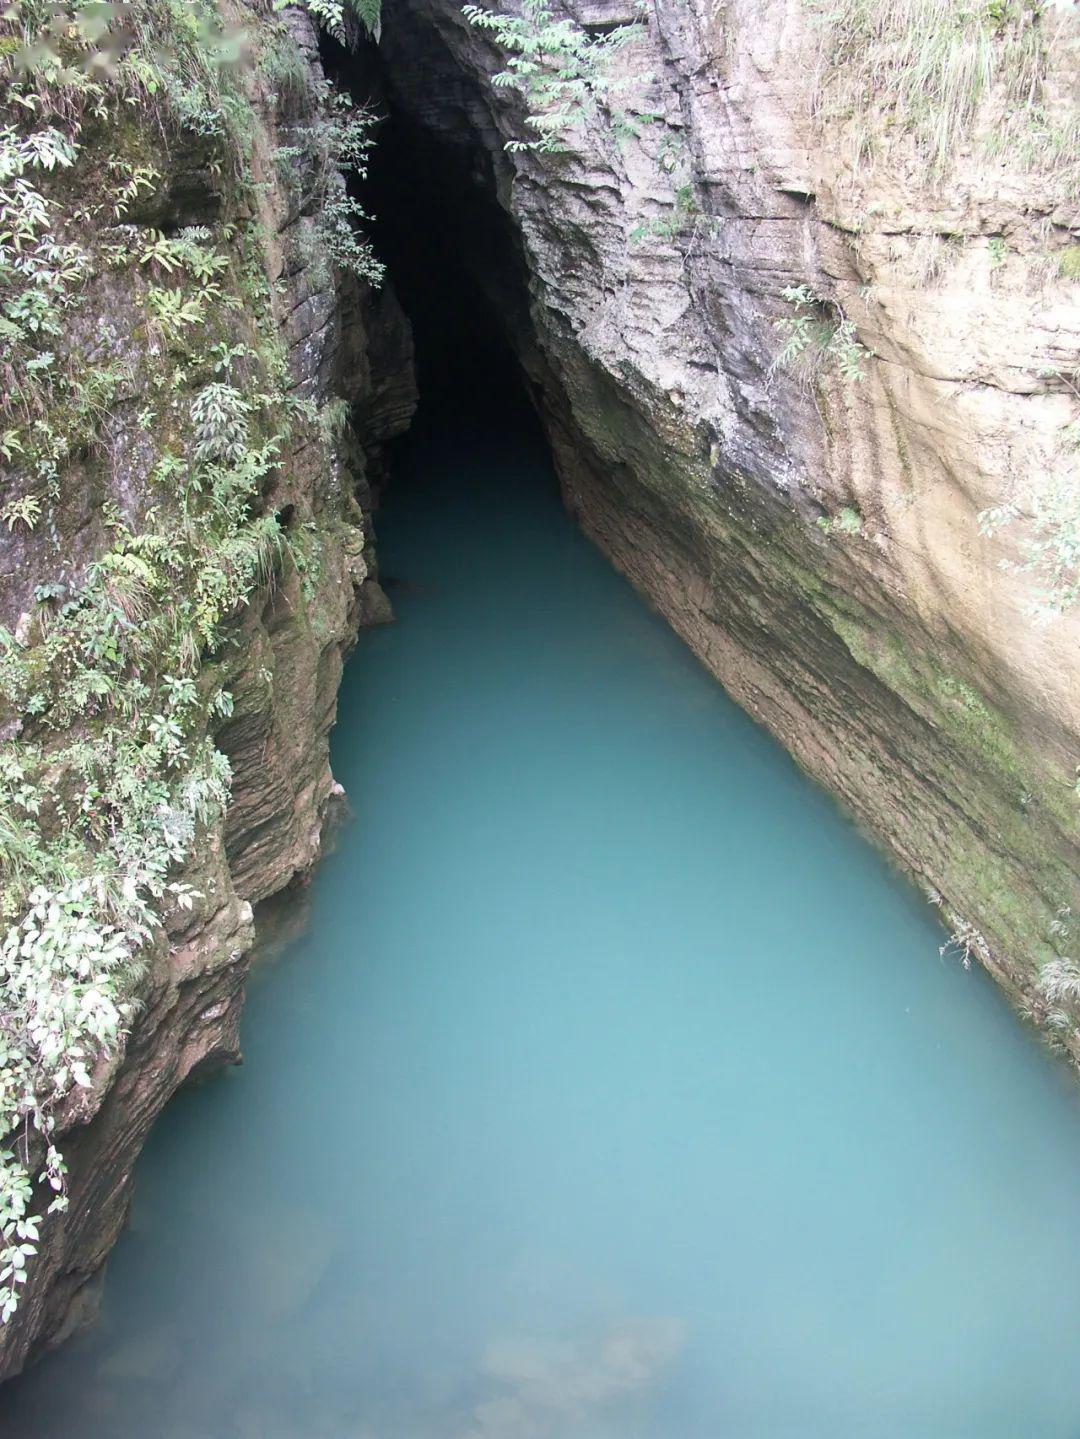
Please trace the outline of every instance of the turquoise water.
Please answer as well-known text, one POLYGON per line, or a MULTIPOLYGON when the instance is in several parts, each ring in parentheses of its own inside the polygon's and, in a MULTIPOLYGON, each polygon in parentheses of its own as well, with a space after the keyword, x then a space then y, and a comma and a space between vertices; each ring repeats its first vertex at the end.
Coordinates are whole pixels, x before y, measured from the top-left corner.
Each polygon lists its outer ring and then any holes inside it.
POLYGON ((1075 1086, 1016 1022, 985 978, 940 955, 932 915, 774 744, 739 712, 562 514, 544 454, 526 424, 493 436, 442 420, 420 430, 378 525, 400 623, 365 637, 347 672, 333 758, 355 812, 312 885, 308 928, 256 970, 244 1023, 246 1065, 174 1102, 145 1152, 131 1227, 111 1260, 103 1322, 4 1393, 3 1435, 160 1439, 1075 1439, 1080 1433, 1080 1103, 1075 1086))

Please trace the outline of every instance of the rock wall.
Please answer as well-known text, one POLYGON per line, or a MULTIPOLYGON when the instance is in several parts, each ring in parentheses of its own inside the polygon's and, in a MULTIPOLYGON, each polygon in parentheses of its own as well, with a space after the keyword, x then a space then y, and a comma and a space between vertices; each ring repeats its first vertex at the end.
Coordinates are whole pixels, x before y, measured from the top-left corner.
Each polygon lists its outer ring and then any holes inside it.
MULTIPOLYGON (((985 963, 1015 998, 1080 1054, 1075 1007, 1045 976, 1075 952, 1068 925, 1080 902, 1076 778, 1080 749, 1076 610, 1036 623, 1030 609, 1046 567, 1001 569, 1002 558, 1026 565, 1068 466, 1080 321, 1075 281, 1077 212, 1067 167, 969 142, 940 174, 885 100, 869 118, 846 112, 810 10, 798 0, 651 0, 644 39, 620 53, 624 90, 571 125, 562 154, 504 149, 528 134, 521 95, 490 83, 506 57, 447 0, 398 0, 385 16, 380 70, 393 106, 425 139, 416 174, 428 213, 451 232, 507 326, 549 430, 567 501, 591 536, 667 618, 731 692, 825 784, 941 906, 965 956, 985 963), (993 537, 980 533, 979 513, 1015 500, 1020 514, 993 537)), ((260 483, 252 514, 276 517, 287 542, 198 670, 232 695, 233 709, 204 726, 232 763, 232 804, 198 829, 180 897, 166 898, 141 961, 136 1014, 119 1048, 58 1111, 71 1205, 48 1220, 16 1314, 0 1333, 0 1372, 9 1375, 78 1320, 127 1212, 133 1164, 154 1117, 183 1080, 235 1055, 252 905, 312 864, 331 783, 326 747, 343 656, 358 623, 384 615, 364 506, 378 446, 406 423, 413 403, 410 340, 389 290, 375 296, 334 268, 320 219, 326 110, 308 16, 260 1, 234 11, 258 55, 230 112, 243 140, 229 146, 199 112, 169 117, 148 89, 120 127, 84 117, 78 161, 41 181, 93 259, 45 363, 111 374, 109 397, 61 420, 71 444, 44 490, 10 445, 2 502, 53 496, 46 525, 11 516, 0 528, 0 617, 20 649, 34 646, 58 597, 34 593, 46 577, 75 594, 119 518, 137 535, 174 500, 149 480, 166 444, 188 439, 172 399, 151 414, 146 396, 189 396, 249 350, 282 355, 274 396, 289 422, 260 483), (207 347, 194 359, 161 328, 174 285, 156 241, 203 228, 228 263, 214 274, 207 347), (98 207, 116 164, 150 175, 124 203, 123 237, 98 207), (342 433, 333 395, 349 401, 358 433, 342 433), (240 148, 250 184, 228 183, 240 148)), ((640 16, 630 0, 577 0, 564 11, 597 33, 640 16)), ((1076 55, 1067 33, 1039 110, 1048 133, 1076 55)), ((1 718, 8 747, 35 738, 41 722, 8 707, 1 718)), ((243 392, 253 400, 267 376, 248 371, 243 392)))
MULTIPOLYGON (((447 214, 458 190, 499 205, 515 237, 528 295, 491 270, 477 275, 508 322, 552 439, 566 499, 588 533, 664 615, 735 698, 832 791, 940 907, 961 959, 983 961, 1018 1003, 1078 1056, 1077 1008, 1059 977, 1073 975, 1070 925, 1080 910, 1078 610, 1034 618, 1048 563, 1033 558, 1059 497, 1077 493, 1074 448, 1079 312, 1074 155, 1053 148, 1076 117, 1076 26, 1060 6, 1039 15, 1052 64, 1012 110, 1001 82, 957 128, 943 169, 889 98, 900 88, 886 61, 853 103, 842 88, 861 51, 801 0, 649 0, 643 39, 619 52, 624 91, 563 128, 563 153, 506 152, 505 144, 530 138, 521 91, 490 84, 508 58, 492 34, 471 27, 451 0, 403 0, 381 46, 393 102, 441 157, 428 177, 453 176, 432 207, 447 214), (1019 516, 992 536, 981 533, 980 513, 1014 501, 1019 516), (789 343, 804 317, 817 330, 799 355, 789 343)), ((580 0, 553 8, 596 34, 643 17, 630 0, 580 0)), ((981 35, 996 57, 1014 19, 1004 14, 981 35)), ((1069 549, 1065 519, 1054 556, 1069 549)))
MULTIPOLYGON (((70 1331, 92 1305, 102 1266, 128 1214, 134 1164, 156 1115, 183 1081, 238 1056, 238 1025, 253 929, 251 905, 306 873, 318 855, 323 817, 333 786, 327 751, 343 660, 361 622, 387 613, 376 578, 368 504, 368 471, 384 442, 407 425, 415 398, 410 332, 389 288, 376 293, 331 263, 321 225, 318 195, 341 186, 320 138, 329 105, 308 13, 289 9, 281 21, 261 2, 235 14, 253 51, 233 99, 249 167, 243 187, 230 184, 231 142, 182 122, 148 98, 118 132, 114 115, 99 127, 84 121, 77 160, 52 182, 49 195, 64 223, 105 181, 118 143, 152 176, 123 216, 127 250, 199 224, 228 260, 215 275, 197 345, 187 350, 147 322, 148 286, 171 287, 177 280, 152 260, 116 268, 102 258, 115 236, 114 213, 83 220, 80 239, 94 259, 67 317, 60 361, 124 375, 92 443, 74 450, 60 469, 47 524, 0 529, 4 575, 0 619, 25 642, 33 642, 41 606, 32 588, 49 578, 76 595, 91 563, 107 547, 110 505, 137 535, 147 524, 151 499, 168 514, 169 495, 158 495, 151 473, 172 433, 167 402, 148 424, 147 399, 177 391, 182 416, 193 392, 232 363, 227 355, 213 374, 207 357, 233 348, 248 369, 225 370, 244 396, 266 387, 272 370, 282 426, 252 512, 276 516, 285 538, 272 571, 228 619, 226 636, 203 655, 197 678, 229 691, 232 712, 206 720, 206 732, 231 761, 232 791, 228 810, 200 825, 179 882, 189 887, 183 900, 166 895, 140 964, 135 1017, 116 1052, 96 1065, 90 1087, 72 1090, 59 1111, 56 1130, 68 1170, 69 1208, 47 1220, 15 1315, 0 1331, 0 1372, 5 1378, 70 1331), (353 413, 351 433, 338 405, 330 424, 326 407, 342 399, 353 413)), ((33 722, 9 714, 5 736, 12 750, 36 734, 33 722)), ((2 493, 8 497, 28 481, 16 457, 2 493)))

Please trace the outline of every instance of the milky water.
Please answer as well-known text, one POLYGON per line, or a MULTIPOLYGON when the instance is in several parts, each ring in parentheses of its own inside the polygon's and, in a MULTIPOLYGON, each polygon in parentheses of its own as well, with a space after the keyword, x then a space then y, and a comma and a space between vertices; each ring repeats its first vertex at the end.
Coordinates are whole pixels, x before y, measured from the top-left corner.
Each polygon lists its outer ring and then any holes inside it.
POLYGON ((1075 1439, 1080 1433, 1080 1105, 1073 1083, 1011 1016, 987 980, 942 957, 932 915, 768 737, 749 722, 565 518, 532 428, 513 418, 497 436, 443 418, 421 429, 378 524, 399 624, 364 637, 345 677, 333 759, 354 811, 310 891, 307 927, 257 968, 244 1020, 245 1066, 176 1100, 140 1163, 133 1221, 111 1260, 102 1323, 4 1393, 2 1434, 100 1439, 837 1439, 1075 1439))

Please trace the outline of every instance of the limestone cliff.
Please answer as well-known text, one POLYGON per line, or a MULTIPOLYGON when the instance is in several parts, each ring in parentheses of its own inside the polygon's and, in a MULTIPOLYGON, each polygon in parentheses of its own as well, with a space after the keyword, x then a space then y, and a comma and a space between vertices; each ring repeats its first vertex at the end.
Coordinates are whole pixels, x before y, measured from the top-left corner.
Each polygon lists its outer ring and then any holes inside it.
MULTIPOLYGON (((963 958, 980 960, 1078 1056, 1074 915, 1080 905, 1075 470, 1077 346, 1075 29, 1064 6, 995 0, 970 7, 945 49, 969 84, 959 96, 931 68, 921 97, 895 16, 916 36, 949 8, 921 0, 890 8, 797 0, 577 0, 532 8, 598 38, 627 23, 643 30, 611 56, 613 84, 567 114, 555 152, 527 148, 526 98, 491 81, 507 60, 496 33, 469 24, 456 0, 394 0, 368 68, 417 140, 406 181, 495 302, 549 430, 568 506, 716 675, 940 903, 963 958)), ((60 1140, 70 1204, 45 1220, 17 1310, 2 1331, 2 1374, 12 1373, 77 1317, 126 1214, 133 1162, 156 1114, 186 1076, 235 1055, 252 905, 312 864, 331 782, 326 750, 343 654, 359 623, 382 613, 364 504, 379 444, 406 423, 412 402, 410 339, 390 291, 367 287, 334 154, 363 146, 321 82, 308 13, 258 2, 226 7, 234 28, 217 30, 209 0, 162 0, 102 44, 74 12, 56 11, 28 73, 23 20, 4 19, 0 356, 7 398, 0 433, 0 633, 3 919, 16 944, 74 956, 69 988, 90 1020, 112 1012, 78 967, 108 953, 119 1022, 88 1075, 56 1056, 12 950, 4 958, 5 1042, 53 1058, 0 1093, 10 1111, 56 1114, 56 1132, 19 1131, 0 1170, 30 1175, 36 1213, 62 1178, 44 1135, 60 1140)))
MULTIPOLYGON (((20 765, 22 788, 5 793, 5 904, 21 893, 19 862, 87 875, 92 895, 109 897, 109 867, 131 820, 123 796, 160 786, 155 813, 185 859, 157 889, 143 945, 128 966, 121 1033, 79 1086, 58 1079, 57 1142, 67 1168, 68 1209, 46 1219, 15 1312, 0 1332, 0 1372, 8 1376, 78 1319, 127 1214, 133 1166, 155 1116, 185 1078, 238 1055, 237 1027, 253 930, 251 906, 312 866, 332 785, 327 749, 344 655, 365 615, 383 610, 374 570, 365 472, 380 443, 406 425, 413 401, 411 337, 393 298, 339 267, 325 213, 345 194, 327 131, 337 112, 321 72, 308 13, 259 3, 237 10, 215 44, 244 47, 229 73, 199 72, 207 47, 184 49, 192 9, 162 6, 155 14, 177 27, 141 50, 142 33, 117 40, 116 72, 102 86, 9 76, 6 118, 34 135, 11 98, 39 86, 42 110, 69 143, 55 168, 24 167, 54 216, 50 244, 70 247, 62 319, 47 339, 4 331, 8 350, 39 384, 15 388, 7 404, 1 621, 6 625, 5 779, 20 765), (232 769, 229 806, 182 798, 204 780, 197 764, 213 743, 232 769), (103 776, 98 744, 116 746, 116 721, 132 735, 128 774, 103 776), (55 685, 36 700, 35 656, 48 644, 55 685), (139 632, 157 623, 153 646, 134 647, 139 632), (86 658, 90 620, 101 661, 86 658), (214 432, 206 414, 213 403, 226 415, 214 432), (49 431, 49 466, 42 464, 41 427, 49 431)), ((36 1182, 43 1148, 27 1126, 15 1149, 36 1182)), ((80 40, 73 30, 56 34, 63 55, 80 40)))
POLYGON ((955 35, 934 35, 950 6, 883 7, 732 0, 577 0, 547 9, 596 37, 637 21, 643 33, 611 58, 616 86, 561 124, 557 153, 511 147, 535 138, 520 87, 491 85, 509 57, 497 34, 471 26, 452 0, 404 0, 382 41, 383 65, 396 106, 442 155, 426 180, 500 205, 525 280, 479 274, 509 321, 553 442, 567 502, 590 535, 666 617, 725 686, 827 785, 941 908, 962 958, 983 961, 1016 1000, 1079 1055, 1072 918, 1080 913, 1080 698, 1076 607, 1076 385, 1080 324, 1076 256, 1076 19, 1059 5, 958 7, 955 35), (912 50, 939 40, 966 87, 953 94, 950 78, 912 50))

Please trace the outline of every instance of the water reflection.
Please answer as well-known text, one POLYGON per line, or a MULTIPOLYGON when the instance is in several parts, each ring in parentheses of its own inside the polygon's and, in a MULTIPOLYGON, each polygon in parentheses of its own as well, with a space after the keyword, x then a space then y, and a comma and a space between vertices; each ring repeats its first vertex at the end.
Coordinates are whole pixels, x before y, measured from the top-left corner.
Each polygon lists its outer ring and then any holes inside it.
POLYGON ((566 1433, 600 1433, 617 1423, 613 1433, 626 1433, 626 1424, 634 1422, 633 1410, 646 1402, 685 1342, 685 1325, 676 1319, 628 1319, 577 1343, 563 1339, 507 1339, 490 1343, 481 1360, 479 1373, 495 1393, 477 1402, 471 1423, 461 1433, 458 1439, 550 1439, 566 1433))

